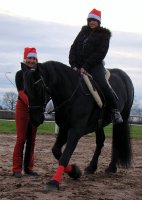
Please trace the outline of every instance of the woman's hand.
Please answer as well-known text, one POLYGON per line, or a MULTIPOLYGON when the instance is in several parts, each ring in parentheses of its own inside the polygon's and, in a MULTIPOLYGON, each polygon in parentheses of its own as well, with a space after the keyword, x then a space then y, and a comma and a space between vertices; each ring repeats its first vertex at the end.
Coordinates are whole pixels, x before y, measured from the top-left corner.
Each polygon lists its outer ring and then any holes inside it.
POLYGON ((73 67, 73 70, 77 71, 78 70, 77 67, 73 67))
POLYGON ((81 66, 80 73, 83 74, 84 73, 85 74, 88 72, 82 67, 81 66))

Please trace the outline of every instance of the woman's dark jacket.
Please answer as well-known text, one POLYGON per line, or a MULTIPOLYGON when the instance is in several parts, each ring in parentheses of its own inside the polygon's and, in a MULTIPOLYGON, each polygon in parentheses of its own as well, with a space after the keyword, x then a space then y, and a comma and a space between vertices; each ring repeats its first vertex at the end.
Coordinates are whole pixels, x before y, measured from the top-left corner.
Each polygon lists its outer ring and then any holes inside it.
POLYGON ((23 78, 23 74, 22 70, 20 70, 16 72, 15 81, 18 92, 21 90, 24 90, 23 78))
POLYGON ((82 67, 86 69, 88 72, 89 68, 90 68, 94 67, 102 62, 106 55, 108 51, 109 47, 109 43, 111 35, 111 32, 107 29, 102 27, 98 27, 94 29, 92 29, 88 26, 83 26, 82 29, 77 36, 72 45, 70 50, 69 57, 69 62, 72 68, 75 67, 79 68, 78 69, 82 67))
POLYGON ((18 93, 18 100, 22 101, 24 104, 28 106, 29 102, 28 103, 28 98, 24 91, 23 75, 23 74, 22 70, 18 70, 20 71, 17 71, 15 78, 15 81, 18 93))

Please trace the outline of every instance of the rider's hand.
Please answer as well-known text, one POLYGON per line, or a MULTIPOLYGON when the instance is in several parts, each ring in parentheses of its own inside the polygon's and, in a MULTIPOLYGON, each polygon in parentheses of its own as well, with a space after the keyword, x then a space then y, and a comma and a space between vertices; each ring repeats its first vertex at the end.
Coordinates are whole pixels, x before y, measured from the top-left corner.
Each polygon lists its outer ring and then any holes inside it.
POLYGON ((81 66, 80 72, 81 74, 86 73, 88 72, 82 67, 81 66))
POLYGON ((77 67, 73 67, 73 70, 77 71, 78 70, 77 67))

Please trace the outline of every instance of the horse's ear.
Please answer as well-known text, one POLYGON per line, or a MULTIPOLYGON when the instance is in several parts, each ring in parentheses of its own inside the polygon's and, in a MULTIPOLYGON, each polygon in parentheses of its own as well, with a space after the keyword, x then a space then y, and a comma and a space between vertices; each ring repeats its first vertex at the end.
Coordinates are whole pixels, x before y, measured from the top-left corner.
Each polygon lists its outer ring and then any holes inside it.
POLYGON ((21 68, 23 72, 29 71, 28 70, 27 65, 22 62, 21 63, 21 68))
POLYGON ((21 68, 24 73, 28 72, 32 72, 33 73, 37 70, 37 66, 36 65, 32 67, 34 68, 28 68, 28 66, 24 63, 21 62, 21 68))
POLYGON ((36 68, 39 72, 39 69, 42 65, 42 63, 37 63, 36 68))

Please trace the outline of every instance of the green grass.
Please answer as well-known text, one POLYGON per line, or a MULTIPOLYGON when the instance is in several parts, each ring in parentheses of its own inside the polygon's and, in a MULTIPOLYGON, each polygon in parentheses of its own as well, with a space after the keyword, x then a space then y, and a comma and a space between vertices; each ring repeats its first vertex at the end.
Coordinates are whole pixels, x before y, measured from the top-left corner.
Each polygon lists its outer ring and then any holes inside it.
MULTIPOLYGON (((9 120, 10 121, 4 120, 0 120, 0 133, 15 133, 16 131, 15 121, 9 120)), ((50 134, 55 132, 55 124, 54 122, 50 122, 48 123, 44 123, 38 127, 38 133, 43 134, 48 134, 48 133, 50 134)))
MULTIPOLYGON (((16 133, 15 121, 12 121, 0 120, 0 133, 16 133)), ((54 134, 55 132, 55 124, 54 122, 50 122, 46 123, 46 122, 44 123, 38 127, 38 133, 41 134, 54 134)), ((136 126, 130 126, 131 132, 131 137, 134 138, 141 138, 142 140, 142 126, 138 126, 134 125, 136 126)), ((108 125, 108 126, 104 128, 106 137, 111 137, 112 135, 112 125, 108 125)), ((92 133, 88 135, 93 135, 93 136, 96 134, 92 133)))
POLYGON ((7 133, 15 133, 16 128, 15 125, 15 121, 14 121, 0 120, 0 133, 4 133, 2 132, 7 133))
MULTIPOLYGON (((137 138, 142 139, 142 126, 136 126, 138 125, 131 126, 130 124, 131 138, 137 138)), ((112 125, 111 124, 106 127, 104 129, 106 137, 111 137, 112 135, 112 125)), ((91 135, 94 135, 96 133, 91 133, 91 135)))
POLYGON ((142 140, 142 126, 131 126, 130 128, 132 137, 135 138, 139 138, 140 139, 141 138, 142 140))

